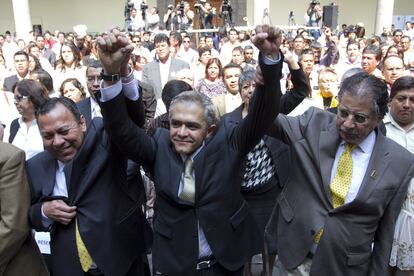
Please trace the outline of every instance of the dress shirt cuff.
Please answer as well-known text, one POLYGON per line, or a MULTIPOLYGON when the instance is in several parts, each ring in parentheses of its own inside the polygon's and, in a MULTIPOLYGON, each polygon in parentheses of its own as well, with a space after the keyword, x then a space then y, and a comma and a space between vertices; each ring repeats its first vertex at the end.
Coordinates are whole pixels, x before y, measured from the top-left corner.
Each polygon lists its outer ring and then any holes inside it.
POLYGON ((274 59, 276 58, 269 55, 261 55, 263 56, 263 60, 264 64, 269 65, 273 65, 279 63, 281 60, 281 53, 278 53, 277 58, 278 59, 274 59))
POLYGON ((140 95, 139 96, 138 82, 136 78, 133 78, 130 82, 126 83, 122 83, 122 89, 125 97, 129 99, 130 100, 134 101, 138 100, 140 95))
POLYGON ((121 80, 112 85, 107 87, 103 87, 103 79, 100 84, 101 97, 100 100, 102 102, 106 102, 111 100, 121 93, 122 89, 122 85, 121 80))
POLYGON ((43 204, 41 207, 42 223, 42 225, 47 228, 48 228, 53 224, 53 220, 52 220, 45 215, 43 209, 43 204))

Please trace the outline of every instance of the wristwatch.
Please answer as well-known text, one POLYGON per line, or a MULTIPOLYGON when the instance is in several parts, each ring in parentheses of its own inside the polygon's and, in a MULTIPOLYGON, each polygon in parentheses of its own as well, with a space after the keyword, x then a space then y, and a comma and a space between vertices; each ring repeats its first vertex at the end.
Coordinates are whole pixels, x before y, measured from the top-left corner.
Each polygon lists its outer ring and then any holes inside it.
POLYGON ((115 82, 119 81, 120 79, 120 75, 119 73, 111 75, 104 74, 104 71, 103 68, 100 74, 101 78, 106 81, 115 82))

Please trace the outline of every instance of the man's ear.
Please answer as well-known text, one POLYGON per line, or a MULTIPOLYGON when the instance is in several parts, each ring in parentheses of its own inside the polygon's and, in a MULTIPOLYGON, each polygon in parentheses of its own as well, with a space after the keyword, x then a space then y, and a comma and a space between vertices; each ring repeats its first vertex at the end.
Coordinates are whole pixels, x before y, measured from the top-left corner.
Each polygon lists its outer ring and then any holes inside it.
POLYGON ((216 130, 217 126, 214 124, 210 125, 207 129, 207 136, 209 136, 216 130))
POLYGON ((81 113, 79 124, 81 126, 82 132, 86 132, 87 131, 86 120, 85 122, 85 118, 81 113))

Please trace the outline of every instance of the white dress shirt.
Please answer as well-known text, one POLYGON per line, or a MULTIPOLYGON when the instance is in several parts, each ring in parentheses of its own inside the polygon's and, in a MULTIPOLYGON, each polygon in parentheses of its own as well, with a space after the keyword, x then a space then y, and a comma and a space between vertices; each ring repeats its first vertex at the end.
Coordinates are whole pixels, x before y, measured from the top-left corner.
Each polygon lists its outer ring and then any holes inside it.
MULTIPOLYGON (((358 146, 353 149, 352 154, 353 165, 351 185, 345 199, 345 204, 352 202, 356 197, 360 188, 368 166, 373 149, 375 144, 376 136, 376 132, 372 131, 358 146)), ((339 159, 344 151, 345 145, 345 141, 342 141, 340 145, 337 150, 335 158, 334 164, 331 171, 331 182, 333 181, 338 165, 339 159)))
POLYGON ((38 127, 36 119, 33 120, 29 126, 23 121, 22 117, 18 118, 19 128, 14 139, 13 140, 12 144, 26 152, 26 160, 28 160, 37 154, 44 151, 42 138, 38 127))

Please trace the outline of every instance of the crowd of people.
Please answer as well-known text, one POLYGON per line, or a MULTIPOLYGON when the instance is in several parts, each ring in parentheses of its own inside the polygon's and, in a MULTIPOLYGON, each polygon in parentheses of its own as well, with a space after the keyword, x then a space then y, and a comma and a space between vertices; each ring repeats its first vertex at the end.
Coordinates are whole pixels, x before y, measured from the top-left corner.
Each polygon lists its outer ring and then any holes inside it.
MULTIPOLYGON (((33 33, 29 42, 13 37, 9 31, 0 37, 0 141, 0 245, 0 275, 68 275, 251 275, 252 255, 261 254, 264 275, 414 275, 414 181, 414 129, 414 25, 407 21, 404 30, 396 29, 378 36, 367 36, 362 23, 343 27, 339 32, 324 26, 320 30, 301 28, 284 32, 273 25, 259 25, 247 32, 229 28, 225 34, 206 33, 196 40, 191 32, 191 15, 187 1, 182 6, 169 7, 163 20, 167 30, 160 30, 157 8, 146 10, 146 20, 141 20, 140 7, 132 8, 127 32, 116 29, 97 35, 80 32, 33 33), (50 244, 41 246, 40 235, 50 244), (175 16, 181 9, 187 16, 175 16)), ((204 28, 210 28, 212 7, 202 0, 197 9, 207 17, 204 28)), ((320 15, 315 4, 308 12, 309 20, 316 24, 320 15)))

